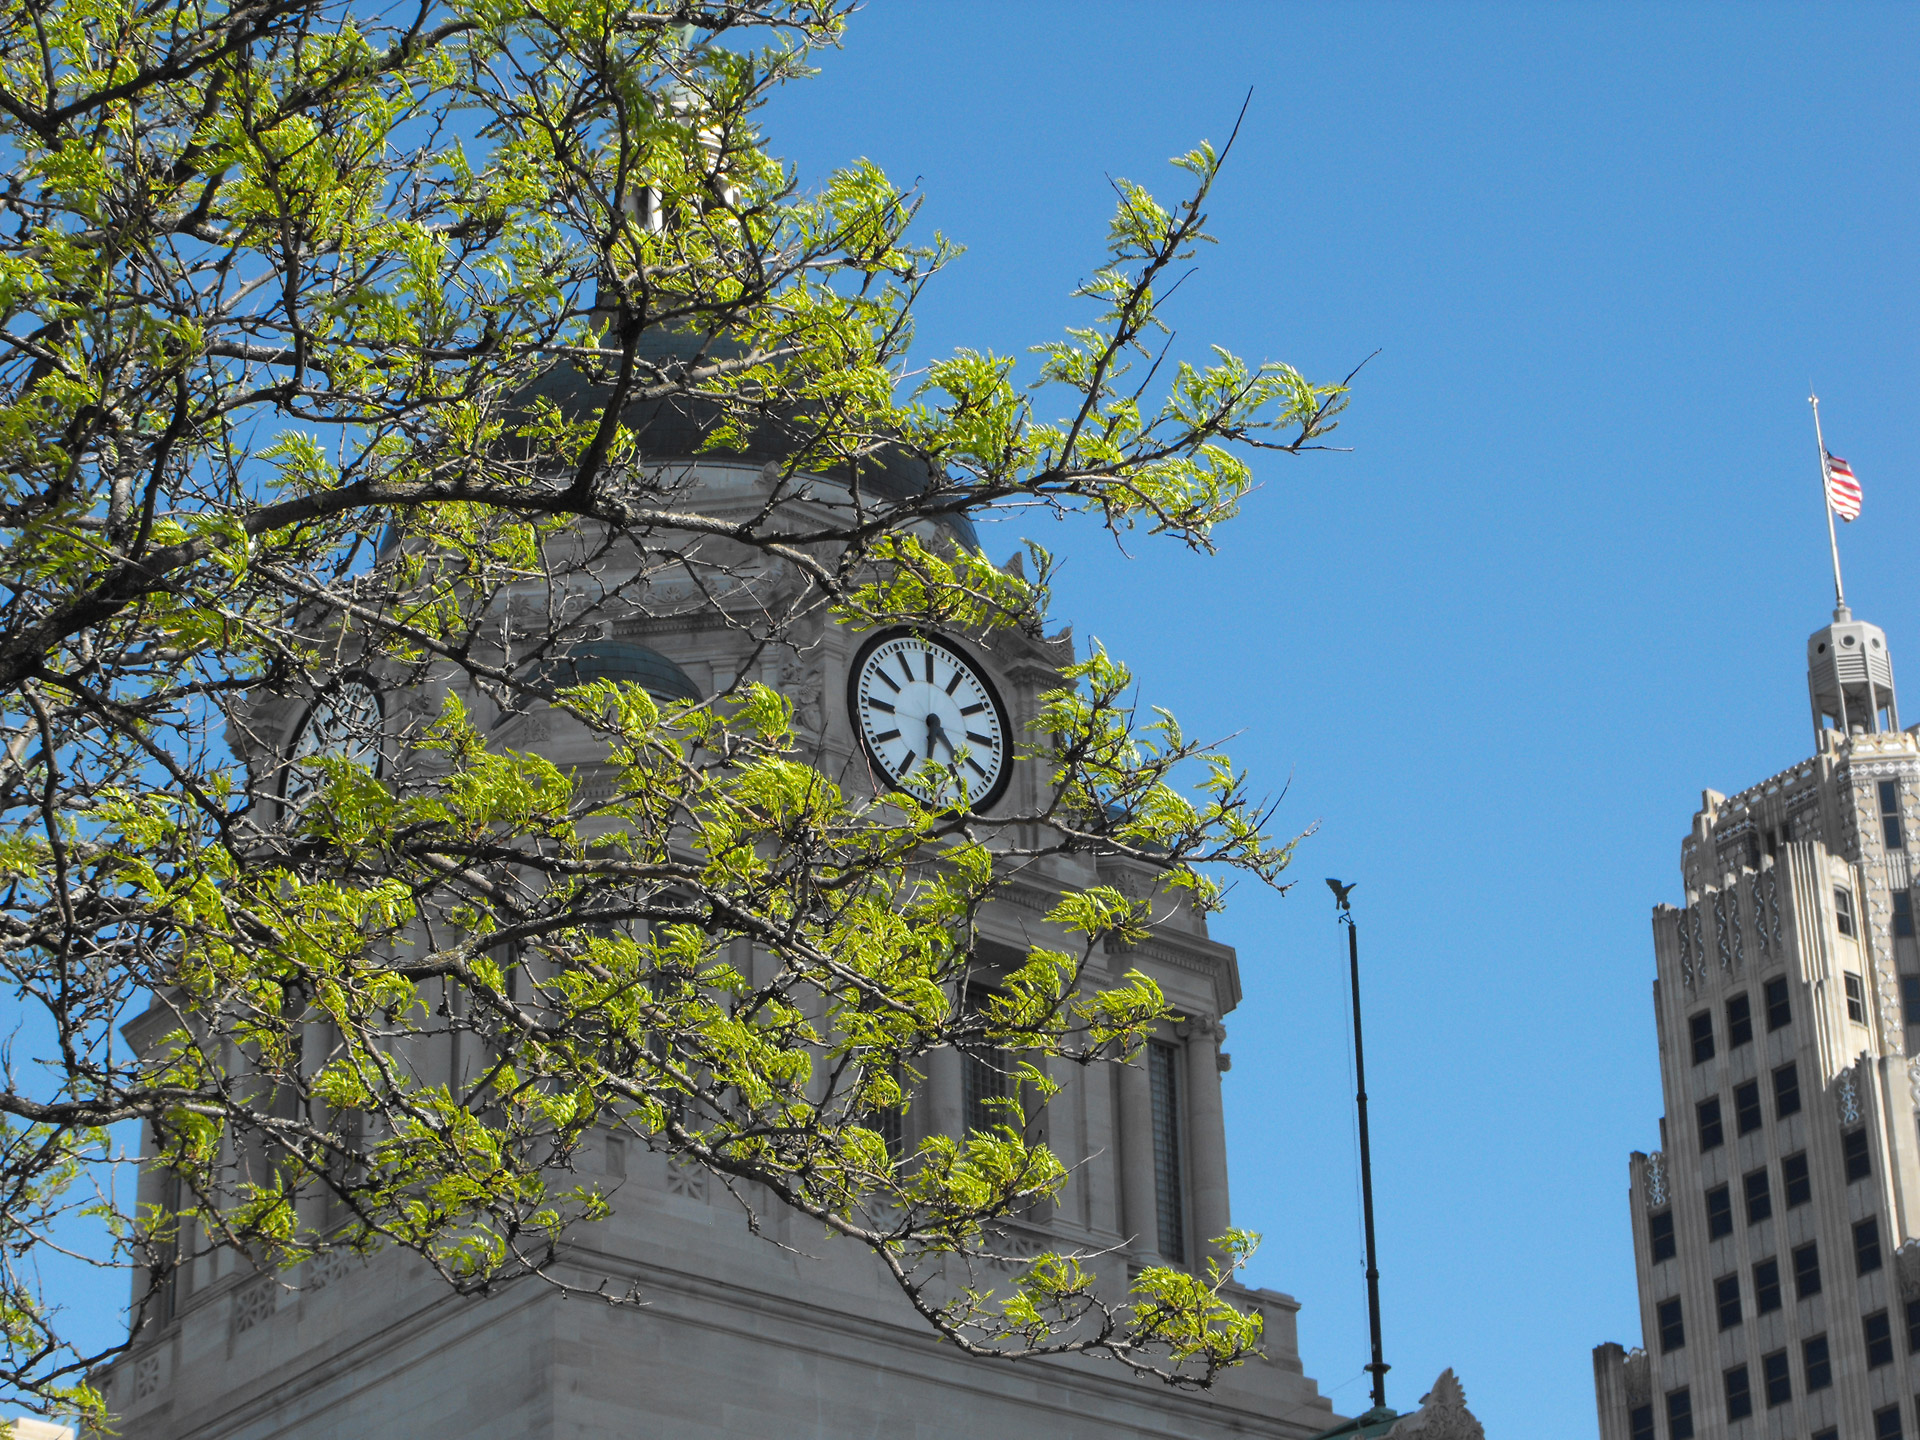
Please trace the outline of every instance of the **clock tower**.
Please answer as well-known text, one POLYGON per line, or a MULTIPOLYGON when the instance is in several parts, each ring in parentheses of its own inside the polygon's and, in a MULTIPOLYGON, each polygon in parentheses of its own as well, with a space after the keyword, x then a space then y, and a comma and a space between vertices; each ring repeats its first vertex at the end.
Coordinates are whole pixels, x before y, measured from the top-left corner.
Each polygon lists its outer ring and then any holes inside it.
MULTIPOLYGON (((1197 1393, 1075 1358, 1009 1364, 965 1358, 937 1340, 869 1251, 828 1237, 748 1186, 737 1192, 618 1133, 596 1132, 576 1163, 612 1200, 612 1217, 577 1231, 559 1266, 570 1282, 634 1287, 646 1303, 617 1309, 571 1299, 531 1278, 481 1298, 458 1298, 405 1252, 321 1259, 288 1274, 264 1274, 215 1248, 181 1267, 165 1308, 107 1375, 108 1401, 127 1440, 323 1440, 522 1440, 634 1435, 659 1440, 915 1434, 928 1440, 1310 1437, 1329 1429, 1334 1414, 1297 1358, 1294 1299, 1277 1291, 1236 1289, 1232 1298, 1264 1319, 1263 1353, 1197 1393)), ((932 795, 942 784, 963 784, 980 808, 1036 802, 1049 776, 1015 744, 1076 654, 1069 634, 853 632, 818 612, 771 643, 755 639, 751 617, 780 612, 806 587, 790 563, 703 538, 668 565, 583 526, 569 559, 499 595, 478 662, 504 671, 535 664, 564 683, 607 677, 636 681, 661 700, 721 698, 759 680, 788 699, 807 760, 854 792, 932 795)), ((1110 983, 1138 968, 1160 985, 1175 1012, 1134 1065, 1073 1067, 1036 1123, 1073 1178, 1053 1206, 1009 1220, 997 1247, 1011 1258, 1066 1247, 1088 1255, 1110 1297, 1149 1263, 1205 1270, 1207 1241, 1232 1223, 1221 1094, 1228 1067, 1224 1022, 1242 993, 1236 954, 1144 866, 1061 856, 1028 864, 977 918, 983 956, 1008 962, 1063 938, 1051 916, 1063 890, 1103 883, 1154 902, 1155 924, 1138 946, 1101 948, 1095 978, 1110 983)), ((321 695, 258 696, 232 716, 232 747, 293 806, 309 792, 314 764, 332 753, 393 760, 400 739, 456 695, 493 745, 538 753, 576 775, 583 797, 612 793, 604 747, 560 709, 491 696, 448 666, 400 679, 371 670, 321 695)), ((701 453, 701 416, 661 405, 632 417, 643 444, 686 503, 718 516, 859 503, 833 475, 782 481, 778 444, 727 457, 701 453)), ((1000 1078, 968 1055, 932 1052, 896 1141, 979 1128, 1000 1078)), ((469 1088, 485 1058, 452 1045, 422 1046, 407 1062, 469 1088)), ((160 1009, 127 1027, 134 1045, 153 1045, 174 1022, 160 1009)), ((978 547, 970 525, 956 519, 927 542, 978 547)), ((732 962, 750 980, 767 960, 739 941, 732 962)), ((920 483, 907 468, 862 480, 879 489, 920 483)))

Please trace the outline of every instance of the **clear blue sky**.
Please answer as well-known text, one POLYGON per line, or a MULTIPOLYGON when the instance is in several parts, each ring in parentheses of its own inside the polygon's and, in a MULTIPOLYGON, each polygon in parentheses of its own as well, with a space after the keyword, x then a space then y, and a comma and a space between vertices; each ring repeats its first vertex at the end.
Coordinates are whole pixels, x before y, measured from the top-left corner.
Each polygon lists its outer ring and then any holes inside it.
MULTIPOLYGON (((1638 1343, 1625 1190, 1627 1152, 1658 1144, 1649 907, 1678 898, 1678 846, 1704 785, 1730 792, 1787 766, 1810 750, 1802 645, 1831 605, 1806 388, 1819 385, 1830 446, 1855 464, 1866 512, 1842 537, 1855 610, 1888 629, 1912 720, 1920 718, 1920 582, 1899 568, 1920 516, 1915 309, 1920 10, 1891 7, 1010 5, 874 0, 819 79, 790 89, 768 116, 775 144, 809 179, 862 154, 926 191, 925 220, 972 247, 927 297, 922 354, 971 345, 1013 353, 1083 318, 1065 295, 1098 257, 1115 174, 1177 190, 1166 157, 1227 130, 1250 89, 1248 119, 1211 211, 1220 241, 1174 303, 1183 345, 1215 342, 1332 380, 1377 348, 1340 435, 1353 453, 1261 461, 1262 487, 1210 560, 1142 542, 1128 561, 1089 533, 1025 529, 1068 555, 1057 611, 1133 664, 1150 699, 1289 790, 1280 824, 1319 823, 1285 899, 1241 891, 1215 933, 1239 947, 1247 999, 1229 1022, 1228 1109, 1236 1221, 1266 1234, 1252 1278, 1298 1296, 1304 1363, 1347 1414, 1365 1406, 1366 1338, 1342 950, 1321 876, 1359 880, 1391 1401, 1408 1409, 1444 1364, 1456 1366, 1491 1436, 1595 1434, 1589 1349, 1603 1339, 1638 1343)), ((1010 554, 1023 528, 1002 525, 987 543, 1010 554)))
POLYGON ((1221 242, 1175 301, 1181 336, 1336 378, 1377 347, 1341 433, 1352 454, 1262 461, 1263 487, 1209 560, 1142 543, 1127 561, 1086 533, 1034 532, 1069 555, 1057 610, 1135 665, 1145 693, 1204 734, 1240 733, 1234 752, 1287 794, 1282 824, 1321 822, 1284 900, 1242 891, 1215 933, 1239 947, 1247 999, 1228 1024, 1235 1219, 1266 1234, 1253 1278, 1298 1296, 1305 1365, 1348 1413, 1363 1407, 1366 1346, 1341 945, 1322 875, 1360 880, 1391 1400, 1406 1409, 1450 1363, 1492 1435, 1594 1435, 1590 1347, 1638 1340, 1625 1191, 1629 1150, 1655 1148, 1660 1105, 1650 1004, 1649 907, 1678 897, 1678 846, 1704 786, 1733 791, 1810 751, 1802 646, 1832 605, 1806 393, 1819 386, 1831 449, 1854 462, 1867 508, 1841 538, 1855 610, 1885 627, 1920 720, 1920 582, 1900 569, 1919 518, 1915 307, 1920 11, 1891 7, 1003 5, 874 0, 819 80, 792 89, 769 115, 775 145, 810 177, 861 154, 926 190, 925 219, 972 247, 930 295, 920 335, 928 356, 968 343, 1012 353, 1078 318, 1064 294, 1098 257, 1113 173, 1176 189, 1163 160, 1201 138, 1223 139, 1249 88, 1253 104, 1211 213, 1221 242))

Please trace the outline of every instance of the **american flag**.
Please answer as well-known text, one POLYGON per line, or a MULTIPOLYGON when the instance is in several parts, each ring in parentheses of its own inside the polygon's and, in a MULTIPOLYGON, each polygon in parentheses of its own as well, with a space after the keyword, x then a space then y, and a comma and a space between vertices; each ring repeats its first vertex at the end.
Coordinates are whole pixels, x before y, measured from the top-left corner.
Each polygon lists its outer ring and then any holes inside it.
POLYGON ((1862 503, 1862 491, 1847 460, 1826 453, 1825 468, 1827 496, 1832 509, 1843 521, 1850 522, 1860 516, 1862 503))

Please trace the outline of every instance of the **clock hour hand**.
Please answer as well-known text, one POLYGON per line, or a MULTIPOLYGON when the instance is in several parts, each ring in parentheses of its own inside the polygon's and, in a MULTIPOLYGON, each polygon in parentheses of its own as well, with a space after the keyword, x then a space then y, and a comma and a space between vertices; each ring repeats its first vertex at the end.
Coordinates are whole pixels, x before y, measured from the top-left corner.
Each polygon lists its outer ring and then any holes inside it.
POLYGON ((928 731, 927 753, 930 759, 934 757, 935 752, 934 747, 936 741, 946 746, 951 757, 955 752, 951 740, 946 736, 938 713, 930 712, 927 717, 928 731))

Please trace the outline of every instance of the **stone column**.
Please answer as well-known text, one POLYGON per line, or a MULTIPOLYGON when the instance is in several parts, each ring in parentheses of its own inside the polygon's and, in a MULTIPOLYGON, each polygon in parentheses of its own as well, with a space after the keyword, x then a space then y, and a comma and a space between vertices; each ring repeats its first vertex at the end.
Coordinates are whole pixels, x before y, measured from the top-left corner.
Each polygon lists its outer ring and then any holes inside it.
POLYGON ((1120 1137, 1119 1158, 1123 1212, 1121 1233, 1131 1237, 1130 1249, 1134 1259, 1141 1264, 1159 1264, 1152 1102, 1147 1053, 1143 1053, 1120 1070, 1120 1137))
POLYGON ((925 1097, 927 1133, 948 1135, 959 1138, 963 1135, 964 1110, 962 1056, 952 1046, 944 1046, 925 1055, 925 1097))
POLYGON ((1225 1232, 1230 1224, 1229 1191, 1217 1043, 1225 1031, 1213 1021, 1194 1024, 1185 1048, 1185 1078, 1188 1092, 1189 1148, 1194 1227, 1191 1247, 1196 1268, 1203 1267, 1205 1255, 1212 1252, 1207 1243, 1225 1232))

